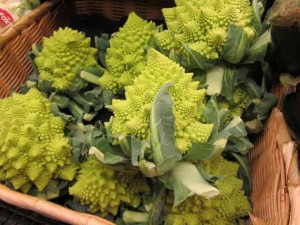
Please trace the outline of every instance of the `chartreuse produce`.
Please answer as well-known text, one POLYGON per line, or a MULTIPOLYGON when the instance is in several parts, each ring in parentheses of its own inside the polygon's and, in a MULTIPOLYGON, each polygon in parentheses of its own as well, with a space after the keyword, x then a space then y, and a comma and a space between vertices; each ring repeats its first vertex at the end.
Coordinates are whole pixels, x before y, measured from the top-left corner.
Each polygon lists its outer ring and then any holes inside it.
POLYGON ((235 115, 241 117, 244 115, 244 111, 246 107, 248 102, 251 101, 251 100, 247 92, 245 87, 241 85, 234 88, 231 101, 229 101, 224 97, 220 96, 219 99, 218 104, 219 108, 227 109, 229 113, 228 116, 228 121, 230 121, 233 117, 235 115))
POLYGON ((251 186, 250 173, 243 156, 253 146, 247 136, 248 132, 258 133, 262 127, 261 121, 267 118, 269 110, 277 100, 250 77, 258 72, 265 73, 269 67, 263 62, 269 38, 267 28, 259 19, 264 7, 261 2, 244 0, 175 0, 176 8, 162 9, 168 29, 162 30, 152 22, 147 22, 134 13, 130 14, 124 26, 109 39, 107 34, 95 39, 97 50, 90 46, 90 40, 81 33, 68 28, 59 30, 44 40, 42 48, 34 48, 35 63, 38 69, 34 86, 42 90, 52 103, 52 111, 68 121, 68 125, 50 113, 50 103, 34 88, 24 95, 15 94, 0 103, 3 113, 0 131, 3 137, 1 141, 0 176, 2 181, 10 181, 15 188, 27 192, 33 183, 42 191, 52 178, 71 180, 76 176, 76 181, 67 187, 72 200, 67 202, 70 206, 81 211, 87 211, 107 218, 118 224, 185 225, 235 225, 252 210, 243 189, 249 193, 251 186), (100 113, 104 106, 113 114, 100 113), (71 161, 70 157, 79 165, 78 171, 71 161), (98 66, 96 55, 104 68, 98 66), (248 178, 248 182, 243 183, 241 177, 248 178), (257 68, 252 67, 256 61, 257 68))
MULTIPOLYGON (((97 79, 102 75, 104 70, 97 62, 97 57, 98 49, 91 47, 91 38, 85 37, 84 33, 67 27, 56 30, 50 38, 44 38, 41 46, 33 45, 33 50, 30 55, 39 73, 31 75, 26 83, 28 87, 36 87, 46 95, 49 96, 50 101, 58 109, 72 115, 78 121, 91 121, 106 104, 111 104, 112 93, 96 85, 87 82, 78 75, 83 71, 87 73, 93 71, 92 77, 97 79)), ((64 116, 65 120, 70 117, 64 116)))
POLYGON ((1 153, 0 156, 0 181, 7 181, 12 184, 14 188, 23 192, 27 193, 34 184, 40 192, 42 191, 52 179, 59 178, 70 181, 75 177, 76 171, 76 167, 71 160, 71 147, 68 140, 64 135, 65 121, 59 117, 54 116, 50 110, 50 102, 36 89, 31 89, 26 95, 14 94, 10 97, 0 100, 0 108, 2 116, 0 120, 1 125, 0 130, 1 135, 0 144, 1 153))
POLYGON ((223 60, 234 64, 240 62, 247 53, 249 46, 252 46, 253 44, 261 34, 262 28, 260 18, 260 10, 263 9, 262 4, 259 4, 254 0, 252 6, 249 0, 190 0, 185 1, 181 0, 175 0, 176 7, 170 8, 164 8, 162 11, 167 25, 167 29, 155 35, 157 43, 161 50, 167 54, 174 50, 176 54, 183 58, 184 61, 194 68, 205 69, 213 65, 212 61, 216 61, 219 58, 223 60))
POLYGON ((133 85, 125 87, 126 100, 113 100, 112 105, 114 112, 111 129, 112 135, 121 134, 132 135, 138 138, 146 140, 150 140, 150 116, 151 110, 154 106, 154 98, 165 83, 172 82, 172 86, 168 90, 174 104, 173 112, 175 117, 175 136, 176 146, 180 152, 185 153, 191 148, 192 142, 206 142, 211 133, 214 124, 204 124, 201 120, 203 116, 203 110, 205 106, 205 89, 198 90, 198 82, 192 82, 193 73, 185 73, 184 69, 174 62, 169 59, 165 56, 153 49, 148 50, 147 64, 141 74, 134 80, 133 85))
POLYGON ((140 74, 143 70, 145 64, 146 48, 152 45, 153 36, 157 29, 154 23, 145 21, 134 13, 130 13, 128 18, 124 26, 109 40, 110 46, 107 50, 106 58, 106 62, 107 70, 104 74, 99 81, 100 85, 105 88, 113 91, 114 93, 119 90, 123 90, 125 86, 133 84, 133 79, 140 74))
POLYGON ((226 160, 221 156, 218 157, 210 161, 202 161, 203 169, 209 174, 213 174, 219 178, 215 183, 220 191, 220 195, 210 199, 206 199, 200 196, 195 195, 190 197, 180 204, 174 207, 172 207, 174 201, 171 193, 167 198, 166 209, 168 213, 166 217, 166 225, 183 225, 181 224, 190 225, 229 225, 236 224, 237 219, 241 217, 246 216, 251 209, 249 202, 243 191, 243 181, 237 177, 239 167, 238 163, 233 162, 226 160))
POLYGON ((103 164, 96 159, 90 156, 87 161, 82 164, 77 181, 74 186, 69 188, 69 193, 79 199, 83 205, 89 205, 92 212, 96 212, 100 211, 105 217, 109 213, 116 215, 121 204, 126 203, 132 207, 137 208, 141 202, 141 198, 140 193, 151 191, 147 183, 146 178, 144 178, 139 174, 132 172, 127 173, 115 171, 106 165, 103 164))
POLYGON ((169 51, 173 48, 180 51, 183 51, 182 43, 188 43, 192 49, 199 52, 209 59, 217 59, 222 52, 227 40, 228 26, 233 25, 241 27, 246 31, 248 39, 251 40, 255 35, 255 31, 251 26, 252 12, 252 8, 248 0, 203 0, 199 1, 189 0, 188 1, 176 0, 176 7, 163 9, 163 14, 165 18, 168 29, 156 35, 159 43, 165 51, 169 51))
POLYGON ((93 67, 97 66, 97 62, 96 57, 97 53, 97 49, 90 47, 91 38, 86 38, 83 33, 72 29, 67 27, 68 28, 60 28, 58 31, 54 32, 52 36, 48 38, 44 38, 42 51, 37 56, 34 61, 38 69, 39 73, 39 79, 51 82, 53 87, 58 91, 64 91, 70 89, 75 82, 78 77, 77 75, 79 70, 83 67, 93 67))

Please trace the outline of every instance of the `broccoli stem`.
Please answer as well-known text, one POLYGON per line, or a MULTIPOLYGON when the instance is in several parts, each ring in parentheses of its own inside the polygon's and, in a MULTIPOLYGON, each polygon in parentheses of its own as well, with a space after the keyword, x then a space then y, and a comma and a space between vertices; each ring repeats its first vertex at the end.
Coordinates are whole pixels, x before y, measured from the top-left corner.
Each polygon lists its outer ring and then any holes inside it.
POLYGON ((123 214, 123 221, 126 223, 141 223, 146 222, 148 221, 149 213, 139 212, 132 211, 130 210, 126 210, 123 214))
POLYGON ((89 102, 84 98, 83 98, 81 94, 77 93, 73 93, 69 95, 72 99, 81 106, 83 107, 84 111, 89 112, 93 106, 93 103, 89 102))
POLYGON ((82 119, 83 116, 85 112, 84 111, 79 105, 74 102, 70 101, 68 105, 68 108, 73 116, 78 120, 78 119, 82 119))
POLYGON ((97 112, 92 112, 88 113, 84 113, 83 118, 83 120, 88 122, 92 121, 97 114, 97 112))
POLYGON ((69 98, 67 98, 67 97, 56 94, 52 96, 50 96, 50 98, 51 102, 55 104, 60 108, 62 109, 68 107, 69 102, 69 98))
POLYGON ((131 157, 131 149, 129 144, 127 140, 125 135, 121 135, 118 137, 121 148, 125 154, 129 157, 131 157))
POLYGON ((90 83, 97 85, 99 85, 99 81, 98 83, 99 77, 88 72, 83 70, 83 71, 80 72, 80 77, 84 80, 90 83))

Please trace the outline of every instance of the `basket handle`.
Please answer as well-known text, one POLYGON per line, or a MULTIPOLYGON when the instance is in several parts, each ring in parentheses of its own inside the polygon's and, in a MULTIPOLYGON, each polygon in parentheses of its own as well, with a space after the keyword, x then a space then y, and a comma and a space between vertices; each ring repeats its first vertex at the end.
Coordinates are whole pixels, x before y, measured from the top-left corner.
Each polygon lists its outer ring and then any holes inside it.
POLYGON ((106 220, 99 217, 84 213, 80 213, 48 201, 47 201, 31 196, 14 191, 5 186, 0 184, 0 200, 12 205, 35 212, 52 219, 66 223, 74 225, 114 225, 114 224, 106 220))

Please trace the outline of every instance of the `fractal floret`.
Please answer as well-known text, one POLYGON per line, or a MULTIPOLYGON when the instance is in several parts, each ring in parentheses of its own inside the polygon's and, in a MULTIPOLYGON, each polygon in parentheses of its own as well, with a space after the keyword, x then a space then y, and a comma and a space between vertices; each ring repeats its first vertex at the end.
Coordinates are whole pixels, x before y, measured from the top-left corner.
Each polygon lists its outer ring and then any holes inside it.
POLYGON ((43 48, 39 55, 35 59, 35 63, 39 71, 41 80, 52 82, 52 87, 59 91, 63 91, 69 89, 74 83, 77 78, 77 74, 79 69, 86 66, 97 66, 96 56, 97 54, 97 49, 90 47, 91 38, 86 38, 84 34, 68 27, 64 29, 60 28, 58 31, 54 32, 52 36, 48 38, 44 38, 43 43, 43 48))
POLYGON ((45 188, 52 178, 59 178, 71 181, 74 177, 76 173, 76 167, 71 160, 71 147, 68 138, 64 137, 64 133, 65 121, 60 118, 53 115, 50 110, 50 102, 36 89, 31 89, 26 95, 15 94, 0 101, 0 108, 2 116, 0 120, 0 152, 0 181, 9 181, 15 189, 19 189, 25 193, 29 191, 33 184, 41 191, 45 188))
POLYGON ((129 16, 124 26, 111 38, 110 42, 110 46, 107 50, 106 60, 106 64, 108 71, 106 71, 99 81, 101 86, 114 92, 118 90, 123 90, 125 86, 132 84, 134 78, 140 74, 145 64, 145 60, 146 52, 145 48, 152 44, 153 37, 156 31, 156 25, 152 22, 148 22, 139 17, 133 12, 129 16))
POLYGON ((89 206, 92 212, 100 212, 105 217, 108 213, 116 215, 121 204, 125 203, 133 207, 137 207, 141 204, 141 199, 139 195, 141 193, 150 191, 150 189, 145 178, 134 172, 119 172, 112 169, 91 156, 82 164, 76 184, 69 188, 69 193, 80 200, 81 204, 89 206))
POLYGON ((206 142, 210 136, 213 126, 212 124, 205 124, 201 123, 202 112, 205 106, 204 101, 205 93, 205 89, 198 90, 198 82, 192 82, 193 73, 185 73, 184 69, 172 61, 162 54, 153 49, 149 49, 147 63, 142 73, 134 80, 134 84, 126 87, 125 92, 126 100, 113 100, 112 105, 114 112, 114 116, 112 119, 112 125, 111 130, 113 135, 121 134, 132 135, 138 138, 146 140, 150 140, 150 114, 153 102, 156 94, 165 83, 172 82, 173 84, 168 90, 174 104, 173 111, 175 118, 175 139, 177 148, 184 154, 190 148, 193 142, 206 142))
POLYGON ((236 224, 236 222, 240 217, 247 216, 249 211, 251 211, 250 204, 242 189, 243 185, 243 181, 237 177, 239 165, 238 163, 225 160, 221 155, 211 161, 203 161, 203 169, 209 174, 217 175, 219 178, 215 183, 220 191, 220 195, 217 196, 210 199, 205 199, 196 195, 190 197, 178 206, 172 207, 173 201, 173 197, 171 193, 167 198, 167 205, 166 209, 168 212, 165 225, 180 225, 184 224, 189 225, 229 225, 236 224))
POLYGON ((235 87, 233 91, 233 97, 230 101, 226 100, 223 96, 219 96, 218 100, 218 104, 219 108, 223 108, 228 109, 229 115, 228 113, 227 121, 229 122, 233 117, 235 115, 242 117, 247 105, 247 104, 250 100, 250 98, 247 92, 245 87, 240 85, 240 86, 235 87))
POLYGON ((168 29, 162 32, 156 34, 156 38, 163 51, 169 52, 172 49, 184 55, 187 55, 182 46, 183 43, 188 44, 191 49, 200 53, 208 59, 217 59, 222 52, 227 40, 228 26, 233 25, 243 28, 246 33, 247 33, 249 41, 253 39, 255 32, 251 26, 252 14, 252 9, 249 0, 189 0, 185 1, 179 0, 175 0, 176 7, 172 8, 166 8, 162 10, 165 18, 168 29))

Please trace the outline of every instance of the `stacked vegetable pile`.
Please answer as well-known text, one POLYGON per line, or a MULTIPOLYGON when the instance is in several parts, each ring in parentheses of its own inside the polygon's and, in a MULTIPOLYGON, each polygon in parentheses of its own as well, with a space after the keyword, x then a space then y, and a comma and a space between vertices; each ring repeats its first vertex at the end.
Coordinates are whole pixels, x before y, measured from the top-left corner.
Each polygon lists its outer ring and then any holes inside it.
POLYGON ((167 28, 145 21, 133 12, 121 29, 110 37, 106 34, 95 38, 96 48, 91 46, 91 40, 82 33, 68 28, 57 30, 50 38, 45 38, 41 46, 35 44, 30 56, 37 71, 28 78, 22 94, 18 94, 1 101, 0 108, 7 117, 0 123, 2 157, 0 159, 0 179, 15 188, 30 194, 53 198, 67 191, 70 195, 67 204, 79 211, 86 211, 100 215, 119 224, 231 224, 239 224, 251 211, 251 204, 247 196, 251 190, 251 180, 245 156, 252 145, 249 136, 260 132, 271 108, 276 104, 276 98, 267 91, 267 80, 268 65, 264 60, 270 39, 267 23, 260 20, 264 11, 262 3, 255 0, 251 4, 246 0, 212 0, 208 1, 176 0, 176 7, 163 10, 167 28))

